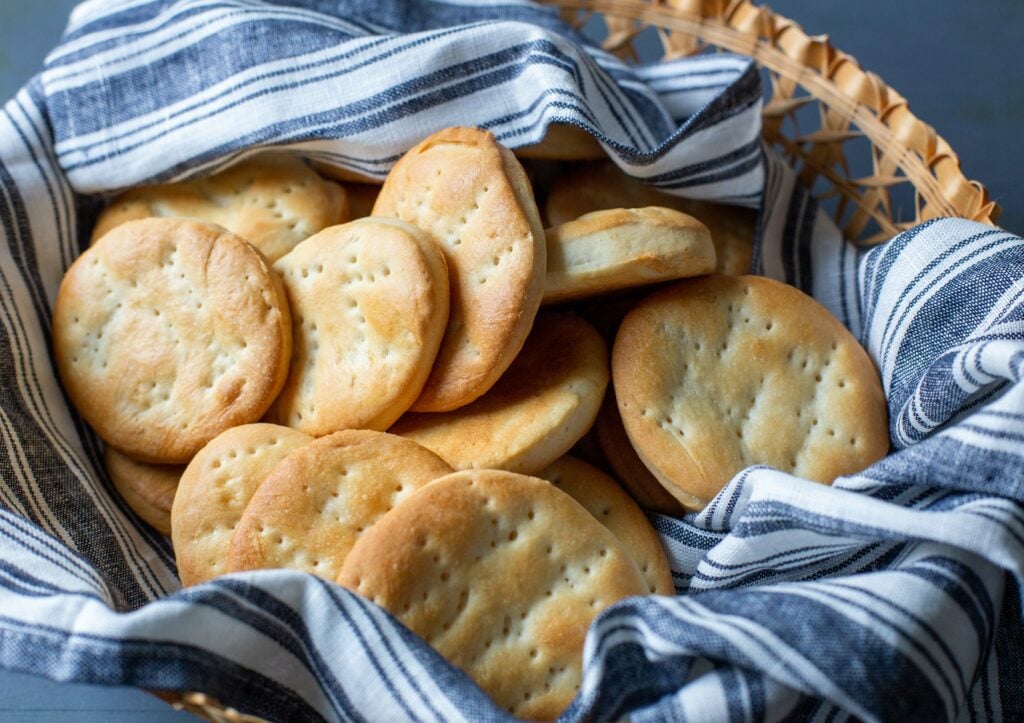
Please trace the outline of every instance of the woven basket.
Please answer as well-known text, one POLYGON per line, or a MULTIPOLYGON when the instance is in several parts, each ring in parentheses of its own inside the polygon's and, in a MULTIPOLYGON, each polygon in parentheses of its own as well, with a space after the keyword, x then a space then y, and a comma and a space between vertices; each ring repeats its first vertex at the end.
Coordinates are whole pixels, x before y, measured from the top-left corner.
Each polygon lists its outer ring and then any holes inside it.
MULTIPOLYGON (((935 217, 958 216, 994 226, 1000 210, 981 183, 964 177, 958 157, 948 143, 910 111, 906 100, 878 76, 861 68, 855 59, 830 45, 827 35, 808 36, 798 24, 748 0, 540 0, 558 7, 565 21, 580 29, 595 17, 604 18, 605 34, 601 47, 628 61, 638 60, 637 37, 655 35, 660 42, 663 61, 721 49, 752 57, 768 76, 767 95, 763 115, 763 137, 797 169, 800 180, 833 215, 845 238, 861 244, 881 243, 906 228, 935 217), (871 168, 867 175, 856 175, 859 168, 871 168), (907 205, 893 201, 905 197, 907 205)), ((262 720, 225 707, 204 694, 157 692, 157 696, 174 706, 216 723, 258 723, 262 720)))

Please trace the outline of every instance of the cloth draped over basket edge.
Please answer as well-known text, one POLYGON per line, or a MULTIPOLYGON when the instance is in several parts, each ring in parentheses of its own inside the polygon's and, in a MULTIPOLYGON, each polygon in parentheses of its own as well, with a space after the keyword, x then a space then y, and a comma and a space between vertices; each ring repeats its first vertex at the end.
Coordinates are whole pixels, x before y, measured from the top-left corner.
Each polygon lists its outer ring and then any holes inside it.
POLYGON ((677 193, 763 206, 756 271, 801 287, 831 309, 865 344, 881 371, 889 403, 894 453, 865 472, 825 488, 764 467, 745 470, 698 516, 652 518, 668 549, 680 597, 628 599, 603 614, 587 636, 584 685, 565 718, 702 719, 991 719, 1024 717, 1020 587, 1024 576, 1024 444, 1024 241, 1005 232, 958 220, 931 221, 867 253, 848 245, 783 164, 759 146, 760 87, 751 61, 722 54, 632 69, 580 42, 550 11, 524 2, 418 3, 414 14, 404 2, 129 1, 81 5, 43 73, 5 107, 0 122, 0 576, 0 665, 58 679, 210 693, 228 705, 272 719, 496 719, 504 716, 474 685, 378 608, 324 581, 285 571, 238 575, 179 592, 167 542, 133 517, 109 489, 95 437, 71 411, 57 383, 48 346, 49 314, 61 276, 84 242, 97 192, 214 170, 257 148, 284 148, 380 175, 403 150, 439 126, 482 124, 514 147, 537 141, 551 120, 575 123, 593 133, 626 171, 677 193))

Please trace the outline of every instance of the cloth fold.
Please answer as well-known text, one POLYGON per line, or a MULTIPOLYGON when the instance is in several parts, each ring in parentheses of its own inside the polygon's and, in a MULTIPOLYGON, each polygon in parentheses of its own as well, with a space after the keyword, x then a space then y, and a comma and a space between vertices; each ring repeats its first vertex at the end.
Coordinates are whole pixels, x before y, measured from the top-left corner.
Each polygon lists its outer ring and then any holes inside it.
POLYGON ((100 443, 70 407, 57 381, 49 344, 50 312, 62 274, 84 245, 102 195, 130 185, 211 172, 259 150, 283 149, 381 178, 400 153, 434 130, 450 125, 486 126, 512 148, 537 142, 551 122, 571 123, 591 133, 625 171, 673 193, 760 207, 761 218, 754 270, 812 293, 858 336, 881 371, 890 413, 893 453, 867 470, 825 487, 762 466, 741 471, 703 512, 678 519, 651 515, 669 555, 679 596, 626 599, 597 618, 587 637, 583 686, 566 720, 843 720, 1024 720, 1022 588, 1024 563, 1024 239, 956 218, 931 221, 869 251, 848 244, 783 163, 760 143, 761 86, 753 61, 724 53, 631 68, 588 44, 550 9, 524 1, 468 0, 408 3, 391 0, 90 0, 79 6, 43 73, 5 105, 0 121, 0 666, 61 680, 207 692, 226 705, 273 720, 507 720, 474 684, 379 608, 326 581, 285 570, 240 574, 180 591, 169 545, 119 501, 103 471, 100 443))

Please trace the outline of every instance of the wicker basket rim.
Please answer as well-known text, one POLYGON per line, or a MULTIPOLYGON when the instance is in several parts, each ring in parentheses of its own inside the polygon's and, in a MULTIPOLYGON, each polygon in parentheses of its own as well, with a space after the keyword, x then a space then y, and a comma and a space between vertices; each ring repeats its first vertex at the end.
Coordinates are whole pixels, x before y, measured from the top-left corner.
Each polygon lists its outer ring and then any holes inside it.
POLYGON ((965 177, 958 156, 946 140, 910 111, 908 101, 876 74, 863 69, 854 57, 832 46, 827 35, 809 36, 799 24, 749 0, 540 0, 561 9, 564 16, 602 14, 610 28, 603 47, 620 52, 647 27, 657 28, 666 48, 665 60, 693 52, 693 47, 675 52, 672 34, 701 38, 705 43, 753 57, 759 65, 775 73, 774 96, 764 109, 765 134, 788 154, 804 162, 801 179, 808 188, 818 175, 833 185, 832 192, 843 195, 860 207, 852 220, 842 229, 847 238, 856 238, 871 219, 883 229, 872 241, 882 240, 917 223, 940 216, 959 216, 994 226, 1000 211, 982 183, 965 177), (827 161, 841 155, 842 143, 861 136, 868 138, 876 155, 873 175, 851 180, 838 175, 827 161), (791 141, 776 132, 783 119, 812 100, 827 109, 828 127, 791 141), (912 183, 918 202, 914 220, 905 223, 893 218, 887 188, 903 183, 912 183), (793 91, 799 87, 809 95, 798 98, 793 91))

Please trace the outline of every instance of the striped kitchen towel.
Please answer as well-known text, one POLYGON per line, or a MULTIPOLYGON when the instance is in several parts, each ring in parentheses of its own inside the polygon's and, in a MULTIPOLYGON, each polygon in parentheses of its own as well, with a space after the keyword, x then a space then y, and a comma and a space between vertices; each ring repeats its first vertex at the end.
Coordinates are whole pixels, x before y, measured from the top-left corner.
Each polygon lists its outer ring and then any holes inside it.
POLYGON ((61 680, 207 692, 229 706, 274 720, 496 720, 508 718, 468 679, 374 605, 328 582, 285 570, 241 574, 180 591, 168 543, 120 503, 103 472, 98 441, 71 409, 56 379, 49 339, 51 307, 63 272, 85 244, 102 195, 136 183, 206 174, 262 149, 284 149, 380 178, 407 147, 448 125, 482 125, 512 147, 538 142, 551 122, 571 123, 592 133, 625 171, 673 193, 761 208, 756 271, 792 283, 817 297, 860 338, 880 369, 889 405, 893 453, 873 467, 826 488, 762 466, 743 470, 701 514, 652 518, 670 555, 679 596, 630 598, 604 612, 586 638, 584 684, 565 718, 585 720, 1024 720, 1024 378, 1024 241, 1003 231, 956 219, 930 221, 869 252, 848 245, 783 164, 760 146, 761 85, 752 61, 725 53, 632 68, 590 45, 545 8, 521 0, 287 0, 89 0, 78 7, 43 72, 4 107, 0 121, 0 666, 61 680))

